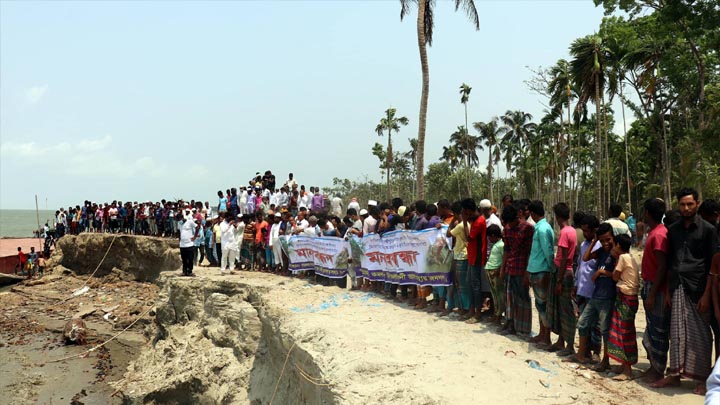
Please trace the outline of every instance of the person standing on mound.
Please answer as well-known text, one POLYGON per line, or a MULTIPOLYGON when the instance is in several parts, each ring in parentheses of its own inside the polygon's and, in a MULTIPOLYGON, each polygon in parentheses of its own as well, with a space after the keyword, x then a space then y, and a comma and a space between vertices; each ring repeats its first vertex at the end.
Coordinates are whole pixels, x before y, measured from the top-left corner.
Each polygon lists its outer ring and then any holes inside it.
POLYGON ((195 249, 194 242, 198 235, 200 230, 200 226, 196 222, 190 215, 190 210, 186 211, 186 216, 180 224, 180 231, 179 242, 182 264, 182 276, 193 276, 194 254, 195 249))

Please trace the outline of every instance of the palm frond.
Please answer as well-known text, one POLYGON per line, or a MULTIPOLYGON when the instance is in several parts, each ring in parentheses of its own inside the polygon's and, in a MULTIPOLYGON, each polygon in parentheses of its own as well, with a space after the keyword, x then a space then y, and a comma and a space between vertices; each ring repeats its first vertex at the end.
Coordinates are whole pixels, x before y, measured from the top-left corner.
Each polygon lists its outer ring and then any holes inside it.
POLYGON ((473 0, 455 0, 455 9, 456 11, 462 6, 464 12, 476 30, 479 30, 479 16, 475 5, 473 0))

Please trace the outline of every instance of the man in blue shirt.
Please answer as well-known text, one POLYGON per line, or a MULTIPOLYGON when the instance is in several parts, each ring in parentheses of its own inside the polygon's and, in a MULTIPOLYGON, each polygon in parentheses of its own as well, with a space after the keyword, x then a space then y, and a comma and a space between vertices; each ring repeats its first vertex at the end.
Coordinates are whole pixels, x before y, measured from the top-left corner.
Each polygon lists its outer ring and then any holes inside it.
POLYGON ((528 340, 532 343, 537 343, 539 348, 547 349, 550 345, 550 332, 552 323, 547 311, 547 304, 552 293, 551 282, 555 268, 553 260, 554 256, 554 231, 545 218, 543 202, 535 200, 529 204, 528 209, 535 224, 531 249, 527 270, 529 274, 535 300, 535 304, 540 320, 540 334, 528 340))

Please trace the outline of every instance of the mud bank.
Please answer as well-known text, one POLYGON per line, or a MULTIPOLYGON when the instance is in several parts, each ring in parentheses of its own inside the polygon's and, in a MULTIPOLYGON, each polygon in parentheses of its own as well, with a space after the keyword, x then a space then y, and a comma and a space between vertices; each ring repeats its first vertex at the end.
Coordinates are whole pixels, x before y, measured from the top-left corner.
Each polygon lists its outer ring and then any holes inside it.
POLYGON ((177 240, 151 237, 87 233, 83 233, 77 236, 69 235, 63 237, 57 242, 56 249, 48 263, 49 268, 60 265, 70 269, 77 275, 92 274, 100 262, 101 263, 95 277, 102 277, 111 273, 115 267, 119 269, 133 280, 142 282, 156 280, 162 271, 175 270, 181 267, 177 240))
POLYGON ((263 287, 227 280, 190 279, 164 275, 158 281, 162 288, 157 307, 157 334, 152 347, 144 352, 129 367, 124 379, 112 385, 122 391, 129 403, 241 403, 264 404, 268 403, 329 404, 338 402, 338 397, 329 385, 323 383, 322 371, 300 342, 282 327, 277 313, 267 306, 263 298, 263 287))

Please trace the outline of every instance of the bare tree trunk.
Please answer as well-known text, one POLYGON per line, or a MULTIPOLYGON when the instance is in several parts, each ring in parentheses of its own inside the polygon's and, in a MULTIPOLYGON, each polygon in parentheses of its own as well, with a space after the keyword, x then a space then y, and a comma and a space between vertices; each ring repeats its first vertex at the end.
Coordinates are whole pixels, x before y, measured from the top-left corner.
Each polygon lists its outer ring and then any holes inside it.
POLYGON ((628 140, 626 124, 626 120, 624 104, 623 87, 622 76, 620 79, 620 91, 621 95, 620 97, 622 113, 624 136, 625 156, 626 170, 626 174, 627 196, 628 209, 632 214, 632 208, 631 191, 630 182, 629 163, 628 140))
POLYGON ((494 203, 498 203, 494 200, 493 186, 493 182, 492 178, 493 174, 492 161, 492 157, 493 145, 490 144, 488 147, 489 149, 489 156, 488 165, 487 170, 488 168, 488 174, 489 190, 490 200, 494 202, 494 203))
POLYGON ((418 126, 418 144, 417 157, 418 167, 416 175, 417 191, 417 195, 418 199, 424 199, 425 195, 424 178, 424 153, 426 126, 426 121, 429 92, 429 68, 428 64, 426 43, 424 21, 425 23, 425 10, 428 0, 418 0, 417 29, 418 43, 422 73, 422 88, 419 117, 418 126))
POLYGON ((597 182, 596 211, 599 219, 602 217, 602 204, 603 200, 602 195, 603 190, 602 179, 602 163, 603 153, 600 120, 600 92, 598 80, 596 72, 595 83, 595 94, 596 116, 596 173, 595 177, 597 182))
POLYGON ((602 125, 604 141, 605 163, 605 169, 606 191, 605 211, 610 206, 611 202, 611 173, 610 162, 609 139, 609 132, 607 126, 607 114, 605 102, 605 95, 603 91, 602 96, 602 125))
POLYGON ((661 106, 659 107, 662 132, 663 144, 662 142, 663 162, 664 169, 663 172, 664 194, 665 200, 669 206, 672 204, 670 177, 670 161, 668 145, 668 135, 665 120, 664 114, 661 106))
POLYGON ((391 135, 392 131, 390 128, 388 131, 388 140, 387 157, 386 161, 387 189, 387 201, 389 202, 392 198, 391 183, 390 179, 391 175, 392 159, 393 161, 391 135))

